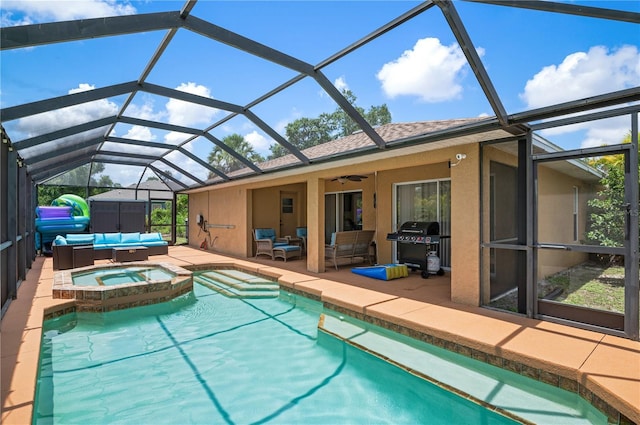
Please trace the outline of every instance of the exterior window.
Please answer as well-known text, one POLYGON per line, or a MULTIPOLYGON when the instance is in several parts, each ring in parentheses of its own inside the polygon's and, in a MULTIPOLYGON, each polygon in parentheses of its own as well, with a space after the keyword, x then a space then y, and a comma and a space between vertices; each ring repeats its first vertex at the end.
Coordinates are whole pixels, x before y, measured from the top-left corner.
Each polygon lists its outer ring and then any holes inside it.
POLYGON ((282 198, 282 213, 288 214, 292 214, 293 212, 293 199, 291 198, 282 198))

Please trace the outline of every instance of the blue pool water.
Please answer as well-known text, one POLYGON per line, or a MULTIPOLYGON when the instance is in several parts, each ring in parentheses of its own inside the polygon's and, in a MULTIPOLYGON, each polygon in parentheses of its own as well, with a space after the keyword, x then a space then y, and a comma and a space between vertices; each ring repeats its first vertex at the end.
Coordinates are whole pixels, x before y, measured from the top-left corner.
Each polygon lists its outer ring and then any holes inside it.
POLYGON ((67 423, 188 424, 370 424, 513 424, 512 420, 453 394, 318 330, 321 305, 299 297, 245 299, 227 297, 203 285, 194 284, 194 293, 166 303, 103 314, 78 313, 47 321, 45 325, 34 420, 35 424, 67 423))

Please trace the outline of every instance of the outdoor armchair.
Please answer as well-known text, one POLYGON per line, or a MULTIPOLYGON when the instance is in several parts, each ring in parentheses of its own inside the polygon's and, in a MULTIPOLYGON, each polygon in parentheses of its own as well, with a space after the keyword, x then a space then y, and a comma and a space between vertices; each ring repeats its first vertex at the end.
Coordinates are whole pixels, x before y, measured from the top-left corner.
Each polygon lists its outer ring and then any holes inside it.
POLYGON ((288 245, 288 239, 284 238, 277 238, 275 230, 272 228, 258 228, 253 230, 253 235, 256 246, 256 251, 255 258, 259 255, 267 255, 273 259, 275 259, 274 252, 274 247, 283 247, 288 245))

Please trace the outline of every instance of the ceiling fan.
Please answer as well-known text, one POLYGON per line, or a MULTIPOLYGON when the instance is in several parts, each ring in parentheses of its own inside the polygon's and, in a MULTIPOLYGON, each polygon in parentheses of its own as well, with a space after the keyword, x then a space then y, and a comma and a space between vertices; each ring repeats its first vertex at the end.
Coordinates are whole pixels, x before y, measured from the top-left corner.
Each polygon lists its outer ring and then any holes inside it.
POLYGON ((367 176, 357 175, 344 175, 346 176, 341 176, 333 179, 330 181, 337 181, 343 184, 348 181, 351 181, 358 182, 362 180, 367 178, 367 176))

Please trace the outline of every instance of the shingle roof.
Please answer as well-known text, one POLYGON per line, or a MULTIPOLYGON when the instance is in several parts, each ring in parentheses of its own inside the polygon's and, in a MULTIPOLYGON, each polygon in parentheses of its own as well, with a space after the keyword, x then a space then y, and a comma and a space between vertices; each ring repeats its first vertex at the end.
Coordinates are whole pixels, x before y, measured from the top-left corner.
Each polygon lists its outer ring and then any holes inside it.
POLYGON ((118 188, 97 195, 91 196, 87 199, 92 200, 142 200, 147 201, 149 198, 163 200, 173 200, 173 191, 165 183, 159 180, 146 180, 137 185, 133 184, 126 187, 118 188))
MULTIPOLYGON (((488 118, 463 118, 461 119, 441 120, 385 124, 374 129, 387 144, 423 135, 485 121, 488 118)), ((375 148, 376 144, 361 130, 350 135, 302 150, 301 152, 312 161, 366 148, 375 148)), ((257 164, 262 170, 273 170, 299 164, 299 160, 292 154, 283 156, 257 164)), ((237 177, 253 172, 247 168, 244 168, 228 173, 229 177, 237 177)), ((223 180, 214 177, 207 183, 218 183, 223 180)))

